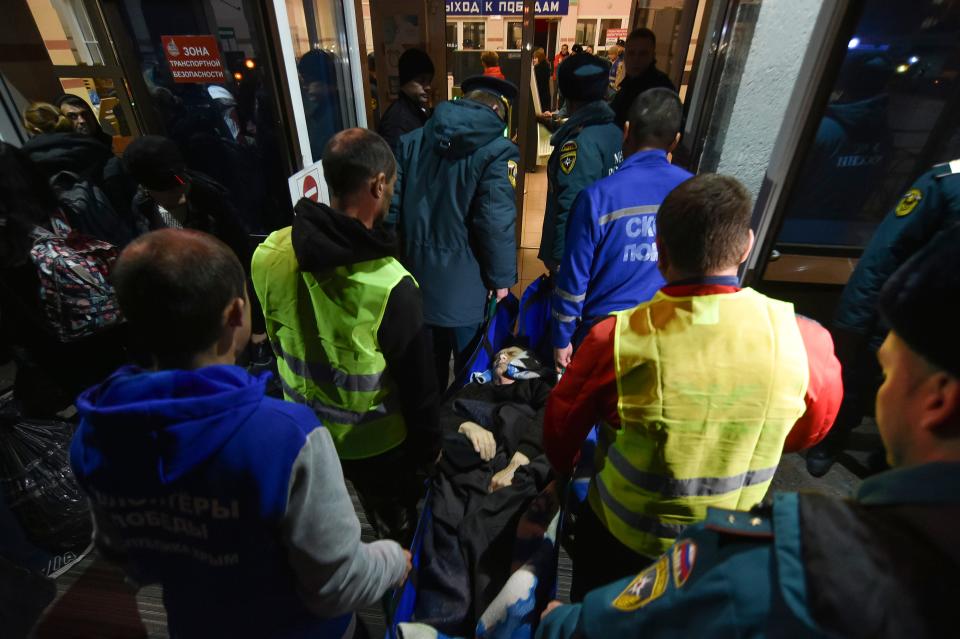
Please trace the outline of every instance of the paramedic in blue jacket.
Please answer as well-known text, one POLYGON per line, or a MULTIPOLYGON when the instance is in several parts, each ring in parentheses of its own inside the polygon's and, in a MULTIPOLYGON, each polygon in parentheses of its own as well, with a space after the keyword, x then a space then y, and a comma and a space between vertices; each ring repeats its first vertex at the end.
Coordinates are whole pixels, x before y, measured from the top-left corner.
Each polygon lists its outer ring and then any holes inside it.
POLYGON ((510 102, 518 96, 514 84, 488 76, 476 76, 463 81, 464 99, 440 103, 425 126, 402 137, 397 152, 398 176, 388 222, 396 224, 401 238, 403 264, 419 283, 423 298, 424 322, 433 333, 435 365, 441 391, 448 386, 450 356, 453 352, 458 371, 469 355, 468 348, 480 331, 488 295, 502 300, 517 281, 516 210, 515 188, 519 153, 516 145, 504 136, 510 102))
POLYGON ((95 541, 102 556, 121 565, 134 583, 161 583, 171 637, 214 637, 333 638, 350 637, 357 622, 353 610, 378 603, 385 592, 402 582, 410 568, 410 556, 395 541, 360 542, 360 525, 347 492, 332 437, 308 407, 265 397, 269 373, 254 377, 233 363, 251 335, 250 304, 243 267, 229 248, 218 240, 199 231, 166 229, 141 236, 125 249, 114 268, 113 277, 120 304, 133 333, 153 356, 152 368, 123 368, 76 400, 81 421, 70 451, 75 476, 89 496, 95 523, 95 541))
POLYGON ((825 637, 875 638, 955 636, 960 582, 960 561, 956 541, 960 517, 960 340, 956 340, 956 317, 943 309, 944 301, 960 298, 960 226, 954 226, 896 272, 879 295, 880 314, 892 329, 877 354, 885 379, 876 397, 876 417, 892 470, 864 480, 851 501, 812 493, 777 493, 772 506, 745 512, 711 510, 705 522, 689 527, 673 547, 640 574, 589 592, 581 605, 550 604, 536 635, 538 639, 629 637, 825 637))
POLYGON ((869 411, 880 377, 875 361, 875 353, 888 329, 877 312, 877 300, 884 284, 894 271, 931 241, 933 237, 960 221, 960 159, 936 165, 917 179, 883 220, 860 259, 843 292, 835 316, 833 329, 839 357, 843 365, 845 396, 836 424, 826 439, 808 453, 806 464, 811 475, 819 477, 827 473, 846 444, 848 435, 869 411))
POLYGON ((570 116, 550 138, 554 149, 547 165, 548 188, 546 208, 538 257, 555 274, 563 258, 569 213, 574 201, 581 190, 613 172, 621 162, 623 133, 614 123, 614 112, 604 100, 609 80, 610 62, 592 55, 581 54, 570 57, 558 69, 558 89, 566 100, 565 112, 570 116))
POLYGON ((553 296, 553 320, 552 333, 556 365, 561 369, 568 365, 574 348, 597 320, 613 312, 631 308, 651 298, 665 283, 657 267, 656 214, 663 199, 678 185, 691 177, 689 172, 670 164, 667 156, 677 145, 681 125, 682 105, 676 93, 668 89, 655 88, 638 95, 632 106, 624 133, 624 162, 617 171, 583 190, 573 205, 567 231, 567 243, 553 296))

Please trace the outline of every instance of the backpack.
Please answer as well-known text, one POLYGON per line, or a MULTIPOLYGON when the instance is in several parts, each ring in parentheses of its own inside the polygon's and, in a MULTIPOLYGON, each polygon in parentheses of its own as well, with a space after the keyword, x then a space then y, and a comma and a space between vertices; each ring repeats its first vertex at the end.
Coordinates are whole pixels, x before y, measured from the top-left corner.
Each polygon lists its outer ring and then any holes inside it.
POLYGON ((41 307, 49 329, 62 342, 72 342, 99 332, 122 321, 117 297, 108 277, 111 268, 117 257, 117 249, 111 244, 71 230, 63 217, 51 217, 54 233, 38 227, 34 228, 34 244, 30 252, 30 257, 37 270, 40 286, 39 294, 41 307))
POLYGON ((69 171, 62 171, 50 178, 50 184, 73 229, 81 233, 122 248, 133 239, 133 228, 121 218, 102 189, 89 180, 69 171))

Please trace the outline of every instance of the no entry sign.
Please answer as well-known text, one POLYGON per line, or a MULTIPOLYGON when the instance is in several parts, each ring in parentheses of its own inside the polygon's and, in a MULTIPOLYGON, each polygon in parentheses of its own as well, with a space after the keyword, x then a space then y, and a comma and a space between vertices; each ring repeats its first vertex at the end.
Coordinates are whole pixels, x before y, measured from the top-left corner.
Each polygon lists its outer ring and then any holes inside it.
POLYGON ((162 45, 175 83, 220 83, 225 81, 225 76, 216 37, 211 35, 177 35, 173 36, 161 36, 162 45))
POLYGON ((329 204, 329 195, 324 176, 321 162, 316 162, 291 176, 288 180, 292 203, 296 204, 302 198, 320 203, 329 204))
POLYGON ((302 192, 302 197, 309 199, 315 202, 319 202, 319 188, 313 175, 308 175, 303 179, 302 192))

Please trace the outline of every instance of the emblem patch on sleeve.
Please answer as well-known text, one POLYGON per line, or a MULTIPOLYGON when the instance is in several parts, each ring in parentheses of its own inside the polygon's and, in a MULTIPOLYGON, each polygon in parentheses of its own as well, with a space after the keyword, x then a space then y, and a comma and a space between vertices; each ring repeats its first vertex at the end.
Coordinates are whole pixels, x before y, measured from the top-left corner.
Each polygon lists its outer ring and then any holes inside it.
POLYGON ((923 198, 923 193, 918 189, 914 188, 911 189, 905 194, 896 207, 895 212, 896 216, 901 217, 907 216, 913 211, 923 198))
POLYGON ((516 189, 517 183, 518 165, 516 161, 512 160, 507 161, 508 174, 507 176, 510 183, 513 188, 516 189))
POLYGON ((578 144, 574 141, 569 141, 564 143, 560 150, 560 167, 564 174, 569 175, 572 171, 576 163, 577 158, 578 144))
POLYGON ((697 550, 696 544, 689 540, 685 540, 678 543, 673 547, 672 554, 672 568, 674 583, 675 587, 679 589, 685 584, 692 572, 695 563, 697 550))
POLYGON ((634 612, 660 597, 666 589, 669 577, 669 559, 665 554, 653 565, 641 572, 612 602, 613 607, 624 612, 634 612))

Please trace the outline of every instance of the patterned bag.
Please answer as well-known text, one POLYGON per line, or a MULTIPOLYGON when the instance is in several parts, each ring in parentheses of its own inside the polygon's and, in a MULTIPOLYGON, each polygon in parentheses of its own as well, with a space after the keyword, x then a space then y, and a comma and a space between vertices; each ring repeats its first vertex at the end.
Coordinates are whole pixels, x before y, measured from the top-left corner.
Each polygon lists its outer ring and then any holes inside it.
POLYGON ((35 242, 30 254, 39 276, 41 305, 49 328, 61 342, 72 342, 99 332, 122 321, 118 302, 113 288, 108 279, 109 272, 117 257, 117 250, 113 245, 73 231, 62 217, 51 218, 54 233, 38 227, 34 231, 35 242))

